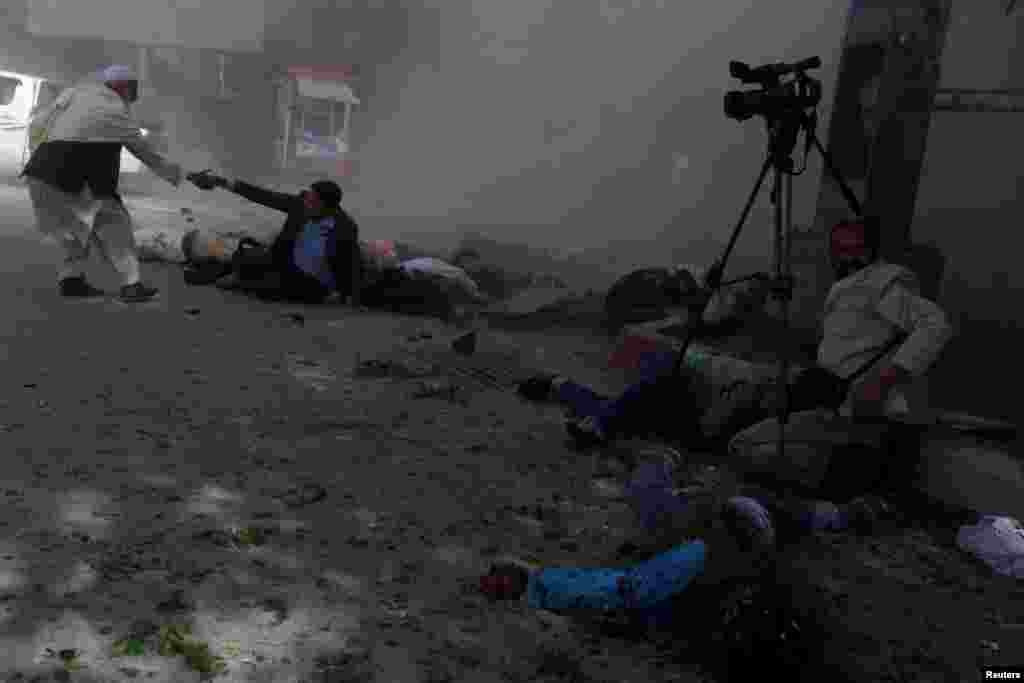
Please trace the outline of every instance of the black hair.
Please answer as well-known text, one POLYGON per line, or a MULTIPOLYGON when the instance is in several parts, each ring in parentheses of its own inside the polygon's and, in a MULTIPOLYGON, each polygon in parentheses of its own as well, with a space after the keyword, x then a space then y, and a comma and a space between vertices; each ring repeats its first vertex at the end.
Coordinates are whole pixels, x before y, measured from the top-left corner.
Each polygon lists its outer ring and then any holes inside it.
POLYGON ((339 208, 343 194, 341 187, 335 182, 328 180, 322 180, 312 183, 311 187, 317 194, 326 207, 334 209, 339 208))

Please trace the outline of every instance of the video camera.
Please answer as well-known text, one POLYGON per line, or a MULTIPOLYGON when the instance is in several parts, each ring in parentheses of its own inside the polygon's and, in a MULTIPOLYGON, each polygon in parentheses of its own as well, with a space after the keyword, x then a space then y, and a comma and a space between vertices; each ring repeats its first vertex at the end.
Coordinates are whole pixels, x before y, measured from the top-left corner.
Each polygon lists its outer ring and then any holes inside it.
POLYGON ((726 92, 724 99, 724 110, 727 117, 742 122, 758 114, 770 120, 779 119, 816 107, 822 98, 822 86, 820 81, 808 75, 807 70, 819 68, 821 64, 821 57, 812 57, 795 63, 766 64, 756 67, 737 61, 731 61, 729 67, 731 76, 746 84, 756 84, 762 86, 756 90, 739 90, 726 92), (794 78, 784 82, 783 77, 792 74, 794 78))

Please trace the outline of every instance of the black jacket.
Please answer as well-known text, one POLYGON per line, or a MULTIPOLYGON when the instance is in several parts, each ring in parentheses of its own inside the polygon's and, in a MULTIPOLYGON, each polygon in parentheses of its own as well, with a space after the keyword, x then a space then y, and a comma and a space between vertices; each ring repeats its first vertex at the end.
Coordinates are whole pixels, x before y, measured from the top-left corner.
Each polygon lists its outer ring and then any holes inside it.
MULTIPOLYGON (((253 202, 287 214, 286 222, 270 247, 274 264, 281 269, 294 270, 293 252, 296 239, 301 233, 308 219, 301 196, 275 192, 241 181, 235 181, 233 192, 253 202)), ((362 280, 362 262, 359 240, 358 226, 348 213, 339 208, 335 216, 335 233, 328 259, 340 295, 358 297, 362 280)))
POLYGON ((122 143, 66 141, 61 140, 43 143, 34 151, 21 174, 40 180, 69 193, 78 194, 88 186, 94 196, 103 198, 118 197, 117 190, 119 180, 122 143))

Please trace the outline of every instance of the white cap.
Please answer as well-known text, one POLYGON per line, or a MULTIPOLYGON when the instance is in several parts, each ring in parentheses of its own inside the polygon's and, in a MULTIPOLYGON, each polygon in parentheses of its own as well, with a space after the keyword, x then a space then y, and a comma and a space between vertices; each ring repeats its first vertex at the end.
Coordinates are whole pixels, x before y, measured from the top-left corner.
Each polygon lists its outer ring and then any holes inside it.
POLYGON ((138 77, 130 67, 122 65, 110 65, 101 72, 102 81, 107 83, 129 81, 137 81, 138 77))

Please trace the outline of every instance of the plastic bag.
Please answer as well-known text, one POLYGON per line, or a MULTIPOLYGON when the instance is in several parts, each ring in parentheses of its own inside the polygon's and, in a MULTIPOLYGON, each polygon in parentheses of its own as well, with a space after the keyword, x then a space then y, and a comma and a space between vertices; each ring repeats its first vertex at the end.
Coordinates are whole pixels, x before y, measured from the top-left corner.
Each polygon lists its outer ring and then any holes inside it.
POLYGON ((984 516, 977 524, 964 526, 959 529, 957 537, 957 545, 963 550, 976 556, 1001 575, 1024 579, 1024 529, 1016 519, 1003 516, 984 516))

